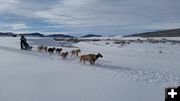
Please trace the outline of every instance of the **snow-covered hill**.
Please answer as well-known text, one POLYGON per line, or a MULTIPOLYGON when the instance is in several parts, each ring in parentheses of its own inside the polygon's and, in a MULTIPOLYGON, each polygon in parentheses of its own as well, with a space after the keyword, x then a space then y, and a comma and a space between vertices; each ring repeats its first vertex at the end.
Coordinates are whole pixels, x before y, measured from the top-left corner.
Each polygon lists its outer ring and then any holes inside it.
MULTIPOLYGON (((180 44, 173 45, 169 43, 164 44, 160 43, 155 44, 149 43, 133 43, 120 47, 116 45, 111 42, 107 45, 105 41, 93 42, 80 42, 74 45, 80 48, 82 52, 81 54, 94 53, 102 53, 104 57, 96 62, 95 67, 88 64, 79 63, 79 59, 75 57, 68 56, 67 60, 62 60, 57 54, 51 55, 44 52, 41 53, 36 51, 36 46, 41 44, 43 45, 47 45, 50 47, 61 47, 61 45, 49 38, 44 39, 42 38, 28 38, 29 43, 34 46, 33 51, 24 51, 19 49, 19 38, 17 37, 15 38, 5 37, 0 39, 0 52, 1 56, 0 63, 0 101, 164 101, 164 88, 168 86, 174 86, 179 85, 180 81, 180 67, 179 69, 180 64, 179 59, 180 61, 180 44), (162 50, 162 53, 158 52, 162 50)), ((66 48, 62 47, 64 51, 69 51, 74 48, 66 48)))

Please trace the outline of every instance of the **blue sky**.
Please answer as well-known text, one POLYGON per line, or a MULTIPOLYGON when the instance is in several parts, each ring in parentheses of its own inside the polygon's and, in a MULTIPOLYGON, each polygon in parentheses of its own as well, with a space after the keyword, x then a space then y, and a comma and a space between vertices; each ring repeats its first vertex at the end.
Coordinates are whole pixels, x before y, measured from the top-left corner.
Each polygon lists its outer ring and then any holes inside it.
POLYGON ((124 35, 141 32, 161 30, 167 29, 180 28, 180 15, 179 11, 180 7, 180 0, 0 0, 0 32, 14 32, 18 33, 23 32, 21 33, 28 32, 40 32, 45 34, 49 34, 60 33, 76 35, 90 34, 112 35, 116 34, 120 35, 124 35))

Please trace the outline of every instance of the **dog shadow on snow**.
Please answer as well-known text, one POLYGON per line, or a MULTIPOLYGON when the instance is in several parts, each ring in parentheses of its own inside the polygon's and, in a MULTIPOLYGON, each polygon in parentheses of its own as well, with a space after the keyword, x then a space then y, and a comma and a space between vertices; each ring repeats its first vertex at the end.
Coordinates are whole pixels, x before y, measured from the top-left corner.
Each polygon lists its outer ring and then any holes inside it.
POLYGON ((126 67, 115 65, 105 63, 101 63, 97 61, 95 65, 93 66, 106 69, 111 70, 127 70, 125 71, 131 70, 135 70, 132 68, 126 67))

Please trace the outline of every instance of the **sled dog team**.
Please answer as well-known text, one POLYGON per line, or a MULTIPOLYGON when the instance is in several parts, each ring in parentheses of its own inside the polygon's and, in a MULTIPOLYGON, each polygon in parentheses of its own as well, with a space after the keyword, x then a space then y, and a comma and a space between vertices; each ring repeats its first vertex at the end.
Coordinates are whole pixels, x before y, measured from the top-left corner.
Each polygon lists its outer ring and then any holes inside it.
POLYGON ((52 47, 54 48, 49 48, 46 46, 41 45, 37 47, 37 50, 40 52, 44 52, 42 51, 47 52, 51 55, 54 54, 55 51, 60 57, 61 55, 62 59, 67 59, 65 58, 69 55, 74 56, 76 56, 80 58, 80 61, 78 62, 82 62, 83 61, 85 65, 86 60, 87 61, 92 65, 94 65, 96 61, 98 58, 102 58, 103 57, 100 53, 96 54, 91 54, 83 55, 79 56, 79 53, 82 51, 80 49, 72 50, 69 52, 62 52, 63 49, 62 48, 58 48, 52 47))

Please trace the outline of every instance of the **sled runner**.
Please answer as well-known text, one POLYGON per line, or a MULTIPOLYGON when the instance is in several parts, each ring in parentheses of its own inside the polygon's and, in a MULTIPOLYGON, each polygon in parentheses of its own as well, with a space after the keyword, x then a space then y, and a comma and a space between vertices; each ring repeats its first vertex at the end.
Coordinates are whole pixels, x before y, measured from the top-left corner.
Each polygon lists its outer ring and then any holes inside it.
POLYGON ((31 51, 33 47, 31 46, 26 47, 28 48, 22 48, 22 50, 27 50, 31 51))

